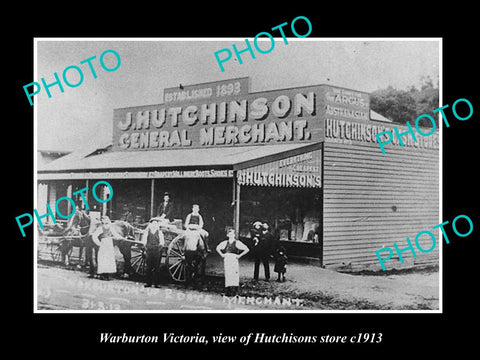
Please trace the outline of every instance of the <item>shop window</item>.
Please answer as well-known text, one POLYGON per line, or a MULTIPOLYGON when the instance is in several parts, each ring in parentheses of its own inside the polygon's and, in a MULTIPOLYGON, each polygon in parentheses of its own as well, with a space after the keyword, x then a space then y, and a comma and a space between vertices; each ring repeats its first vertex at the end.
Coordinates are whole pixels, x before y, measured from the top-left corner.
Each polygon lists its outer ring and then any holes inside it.
POLYGON ((255 221, 267 222, 269 225, 274 236, 279 240, 316 243, 321 241, 322 229, 322 194, 320 189, 301 189, 273 187, 271 188, 264 187, 246 186, 241 189, 240 222, 240 237, 248 238, 250 230, 255 221))

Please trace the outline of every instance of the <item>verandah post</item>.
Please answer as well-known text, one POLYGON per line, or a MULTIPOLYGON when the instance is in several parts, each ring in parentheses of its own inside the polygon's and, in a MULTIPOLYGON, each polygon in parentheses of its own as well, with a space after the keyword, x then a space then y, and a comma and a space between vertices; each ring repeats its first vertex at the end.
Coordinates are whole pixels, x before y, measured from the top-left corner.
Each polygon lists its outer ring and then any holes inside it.
POLYGON ((154 213, 155 208, 154 203, 155 198, 154 195, 155 180, 153 177, 151 180, 151 189, 150 206, 150 219, 154 217, 155 216, 154 213))
POLYGON ((241 186, 237 181, 237 177, 238 171, 236 171, 235 170, 233 179, 234 193, 234 202, 235 206, 234 211, 234 227, 237 238, 239 237, 240 225, 240 202, 241 186))

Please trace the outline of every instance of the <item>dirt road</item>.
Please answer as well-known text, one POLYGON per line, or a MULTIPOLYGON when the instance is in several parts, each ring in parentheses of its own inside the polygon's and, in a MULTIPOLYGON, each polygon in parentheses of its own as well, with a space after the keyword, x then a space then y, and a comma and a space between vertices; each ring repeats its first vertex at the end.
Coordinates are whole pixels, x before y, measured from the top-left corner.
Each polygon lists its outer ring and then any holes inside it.
POLYGON ((221 269, 211 264, 209 278, 202 290, 187 289, 182 285, 178 285, 166 283, 159 289, 143 287, 143 283, 115 278, 109 281, 88 279, 86 272, 39 264, 37 273, 38 281, 38 310, 72 310, 101 311, 110 310, 119 311, 128 310, 189 311, 204 310, 208 311, 223 310, 270 310, 274 311, 299 310, 439 310, 439 270, 419 271, 386 275, 352 275, 303 264, 291 264, 288 270, 288 280, 283 283, 259 281, 255 282, 250 278, 251 264, 247 261, 243 261, 241 268, 242 277, 239 297, 227 297, 223 295, 223 278, 220 273, 221 269))
POLYGON ((172 310, 189 312, 203 310, 209 311, 222 310, 254 310, 297 309, 302 306, 301 299, 291 299, 287 297, 253 296, 226 297, 219 293, 190 289, 172 284, 167 284, 158 288, 146 288, 141 283, 113 278, 109 281, 88 278, 85 272, 45 266, 40 265, 37 270, 37 310, 66 310, 105 311, 144 310, 167 311, 172 310))

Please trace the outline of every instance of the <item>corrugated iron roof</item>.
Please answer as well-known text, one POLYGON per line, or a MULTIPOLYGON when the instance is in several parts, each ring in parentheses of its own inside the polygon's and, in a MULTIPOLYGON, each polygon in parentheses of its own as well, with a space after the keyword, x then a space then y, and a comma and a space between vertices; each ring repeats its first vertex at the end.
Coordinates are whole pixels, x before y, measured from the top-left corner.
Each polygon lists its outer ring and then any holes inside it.
POLYGON ((370 109, 370 120, 376 121, 387 122, 392 123, 393 121, 374 111, 370 109))
POLYGON ((194 167, 209 166, 230 166, 251 160, 305 147, 312 144, 296 143, 298 144, 286 144, 206 148, 141 151, 107 151, 97 155, 90 155, 93 151, 74 152, 50 163, 44 166, 41 172, 85 171, 125 169, 158 168, 194 167))

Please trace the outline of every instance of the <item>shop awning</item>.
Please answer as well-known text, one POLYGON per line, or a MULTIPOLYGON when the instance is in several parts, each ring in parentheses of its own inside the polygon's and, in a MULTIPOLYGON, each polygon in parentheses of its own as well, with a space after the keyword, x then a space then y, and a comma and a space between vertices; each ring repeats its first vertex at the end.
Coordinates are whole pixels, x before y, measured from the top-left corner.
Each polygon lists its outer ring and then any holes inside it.
MULTIPOLYGON (((149 151, 108 151, 98 154, 80 155, 74 152, 44 166, 37 174, 37 180, 61 179, 118 178, 148 178, 165 177, 160 174, 159 170, 172 169, 215 169, 238 170, 257 165, 289 156, 293 156, 320 147, 322 143, 308 144, 298 144, 291 144, 248 146, 184 149, 149 151)), ((231 171, 227 173, 212 173, 212 177, 231 177, 231 171)))

